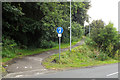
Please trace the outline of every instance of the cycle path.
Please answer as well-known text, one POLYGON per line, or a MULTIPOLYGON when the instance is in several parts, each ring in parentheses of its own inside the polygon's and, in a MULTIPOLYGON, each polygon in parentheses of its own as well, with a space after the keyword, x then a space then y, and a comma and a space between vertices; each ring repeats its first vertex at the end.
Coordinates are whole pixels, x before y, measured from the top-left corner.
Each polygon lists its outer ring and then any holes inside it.
MULTIPOLYGON (((28 56, 21 58, 14 59, 10 65, 7 66, 9 67, 6 67, 8 74, 5 76, 3 77, 8 78, 18 78, 23 76, 23 77, 31 75, 37 75, 51 72, 55 72, 57 70, 51 70, 47 69, 43 66, 42 65, 42 60, 43 60, 48 57, 54 54, 56 54, 60 51, 58 50, 51 50, 43 52, 42 53, 30 56, 28 56)), ((84 43, 84 39, 83 39, 75 45, 71 47, 73 48, 83 44, 84 43)), ((65 49, 61 49, 61 52, 69 50, 69 48, 63 48, 65 49)))

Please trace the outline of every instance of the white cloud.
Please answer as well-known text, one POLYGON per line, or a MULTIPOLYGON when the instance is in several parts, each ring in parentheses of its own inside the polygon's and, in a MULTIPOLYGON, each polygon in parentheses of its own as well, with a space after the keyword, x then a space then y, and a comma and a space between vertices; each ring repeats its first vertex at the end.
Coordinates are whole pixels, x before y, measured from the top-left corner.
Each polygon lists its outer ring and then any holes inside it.
POLYGON ((91 21, 94 20, 102 19, 106 24, 108 24, 110 20, 114 25, 114 27, 118 28, 118 3, 120 0, 91 0, 91 7, 88 11, 88 15, 90 15, 91 19, 92 17, 91 21))

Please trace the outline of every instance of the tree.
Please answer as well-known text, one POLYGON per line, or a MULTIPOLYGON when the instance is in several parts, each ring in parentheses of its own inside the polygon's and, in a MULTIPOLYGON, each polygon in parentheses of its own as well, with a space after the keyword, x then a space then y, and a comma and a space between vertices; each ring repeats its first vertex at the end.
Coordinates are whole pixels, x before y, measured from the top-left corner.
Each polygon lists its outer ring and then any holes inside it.
MULTIPOLYGON (((68 28, 70 24, 69 23, 69 19, 70 13, 69 6, 70 8, 69 2, 48 2, 50 3, 44 2, 33 2, 35 3, 29 2, 6 2, 4 3, 3 4, 3 34, 4 38, 9 37, 14 40, 17 44, 22 45, 29 47, 33 47, 37 48, 38 47, 42 47, 43 49, 44 45, 43 42, 49 44, 50 41, 51 43, 59 41, 58 40, 57 34, 56 32, 56 28, 60 26, 63 27, 64 31, 62 39, 62 42, 67 43, 65 42, 69 42, 69 30, 68 28)), ((87 16, 87 11, 89 8, 89 3, 81 3, 83 2, 77 3, 75 2, 74 4, 72 1, 72 15, 73 37, 78 37, 79 39, 79 36, 81 37, 80 33, 83 31, 81 31, 85 18, 86 14, 87 16), (75 29, 77 29, 75 34, 75 29), (78 18, 79 16, 80 18, 80 19, 78 18), (77 32, 77 36, 76 34, 77 32)), ((45 46, 45 48, 50 47, 52 47, 52 45, 48 46, 45 46)))
POLYGON ((94 39, 92 40, 96 42, 98 47, 106 53, 107 53, 108 56, 113 57, 118 49, 118 47, 116 46, 118 43, 118 31, 117 33, 116 28, 114 28, 112 23, 107 24, 109 25, 103 26, 97 26, 97 28, 92 29, 91 34, 91 38, 94 39))

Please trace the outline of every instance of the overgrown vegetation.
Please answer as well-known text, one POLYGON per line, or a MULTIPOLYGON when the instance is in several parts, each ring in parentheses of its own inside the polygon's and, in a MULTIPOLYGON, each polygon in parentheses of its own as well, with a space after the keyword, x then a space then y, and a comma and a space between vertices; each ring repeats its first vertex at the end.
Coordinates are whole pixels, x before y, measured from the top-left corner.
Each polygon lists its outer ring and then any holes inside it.
MULTIPOLYGON (((3 48, 2 57, 8 59, 23 55, 30 55, 35 53, 39 53, 42 51, 48 50, 51 48, 56 48, 54 47, 58 46, 58 38, 56 30, 59 26, 63 27, 64 31, 62 35, 62 43, 65 43, 63 44, 68 45, 69 43, 69 30, 68 28, 70 24, 69 23, 69 19, 70 14, 69 9, 70 5, 69 2, 48 2, 50 3, 42 2, 33 2, 35 3, 27 2, 3 2, 2 5, 2 16, 3 14, 2 21, 2 27, 3 25, 2 32, 3 30, 2 44, 3 48)), ((82 36, 84 32, 83 29, 84 21, 88 19, 85 17, 89 15, 87 15, 87 11, 89 8, 89 3, 87 2, 73 3, 72 1, 72 33, 73 31, 72 38, 72 42, 77 42, 82 36)))
MULTIPOLYGON (((28 2, 23 2, 25 3, 19 2, 16 3, 12 2, 7 2, 3 3, 3 8, 2 12, 3 16, 3 35, 5 39, 8 37, 9 37, 15 41, 20 47, 31 48, 50 48, 56 46, 55 43, 59 42, 58 41, 57 33, 56 30, 59 26, 63 27, 64 31, 62 38, 62 43, 68 43, 69 41, 69 28, 68 30, 69 24, 69 15, 70 17, 69 8, 69 2, 51 2, 47 3, 43 2, 36 2, 32 3, 28 2)), ((90 5, 86 1, 86 3, 81 2, 79 3, 72 3, 72 27, 73 37, 77 38, 78 39, 82 36, 83 32, 82 27, 83 29, 84 22, 86 19, 87 14, 87 10, 88 10, 90 5)))
POLYGON ((117 55, 117 58, 120 54, 120 37, 119 39, 120 34, 118 34, 118 31, 117 33, 116 28, 114 28, 112 23, 111 22, 107 25, 104 25, 104 22, 101 20, 95 20, 97 21, 93 21, 90 25, 91 29, 90 35, 91 41, 88 42, 88 45, 90 45, 94 47, 99 47, 97 48, 106 54, 104 55, 107 55, 112 58, 116 57, 117 55))
POLYGON ((64 69, 68 68, 66 69, 73 68, 85 67, 92 66, 107 64, 116 63, 119 61, 114 59, 113 59, 109 57, 102 52, 100 52, 97 48, 91 47, 85 44, 80 46, 79 46, 73 49, 72 48, 72 52, 66 51, 67 52, 63 52, 62 51, 61 56, 59 61, 59 54, 54 54, 56 55, 51 56, 48 58, 47 58, 43 61, 43 65, 47 68, 52 69, 64 69))
MULTIPOLYGON (((61 57, 59 61, 59 54, 56 54, 46 59, 43 63, 43 64, 46 68, 55 69, 62 69, 72 67, 82 67, 89 66, 100 65, 104 64, 117 63, 119 61, 120 53, 120 41, 119 43, 120 39, 119 38, 120 34, 118 34, 118 33, 115 28, 114 28, 112 23, 107 24, 109 25, 104 25, 104 22, 101 20, 96 20, 98 21, 93 21, 91 24, 91 32, 90 37, 88 37, 88 33, 86 33, 87 36, 85 40, 85 44, 71 50, 73 51, 71 52, 68 51, 61 53, 61 57)), ((86 31, 87 29, 89 27, 86 27, 86 31)))
MULTIPOLYGON (((52 49, 58 49, 58 37, 56 31, 57 27, 63 27, 64 31, 62 35, 62 48, 68 47, 69 45, 69 37, 70 33, 68 28, 70 24, 69 23, 70 9, 69 11, 70 6, 69 2, 51 2, 47 3, 43 2, 33 2, 35 3, 27 2, 3 2, 2 7, 2 15, 3 17, 2 22, 3 30, 2 43, 3 49, 2 47, 3 53, 2 51, 3 62, 6 62, 13 58, 20 57, 28 55, 32 55, 38 53, 52 49)), ((62 53, 61 55, 61 59, 59 60, 58 54, 56 54, 50 57, 43 62, 43 65, 47 67, 48 68, 56 68, 77 67, 90 66, 97 65, 111 63, 116 63, 120 54, 120 36, 114 27, 112 23, 107 24, 106 26, 102 20, 93 20, 93 22, 88 26, 85 27, 85 32, 84 31, 84 20, 88 21, 88 17, 87 12, 90 6, 89 2, 81 2, 77 3, 72 1, 72 42, 76 43, 83 35, 85 33, 86 37, 85 44, 73 49, 72 52, 67 51, 62 53), (88 37, 89 30, 89 26, 91 27, 90 37, 88 37)))
MULTIPOLYGON (((6 48, 6 49, 4 48, 3 49, 5 49, 5 50, 2 51, 2 53, 3 55, 2 56, 5 56, 3 57, 2 61, 4 63, 14 58, 23 57, 23 56, 27 56, 27 55, 34 55, 34 54, 38 54, 45 51, 49 51, 49 50, 58 49, 59 47, 58 43, 56 44, 58 46, 52 47, 52 48, 47 48, 48 49, 36 48, 36 49, 19 49, 20 48, 14 47, 14 49, 6 48), (9 53, 8 53, 9 52, 9 53)), ((63 43, 61 44, 61 48, 66 48, 69 47, 69 43, 67 43, 65 44, 65 43, 64 44, 63 43)), ((80 41, 81 39, 78 40, 77 41, 72 42, 72 45, 75 45, 78 41, 80 41)), ((13 48, 13 47, 12 48, 13 48)))

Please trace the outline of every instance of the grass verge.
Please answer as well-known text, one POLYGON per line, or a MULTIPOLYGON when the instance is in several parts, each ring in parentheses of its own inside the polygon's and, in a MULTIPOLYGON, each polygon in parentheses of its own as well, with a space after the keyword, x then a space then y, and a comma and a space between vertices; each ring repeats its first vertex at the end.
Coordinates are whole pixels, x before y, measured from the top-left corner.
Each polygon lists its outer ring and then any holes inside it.
POLYGON ((61 53, 60 61, 59 58, 59 54, 53 54, 55 55, 48 57, 50 58, 45 59, 42 64, 47 68, 50 69, 64 69, 68 68, 66 69, 73 68, 86 67, 90 66, 94 66, 107 64, 118 63, 118 60, 115 60, 107 56, 102 55, 104 56, 99 55, 104 53, 100 53, 99 50, 98 50, 91 48, 85 44, 80 46, 79 46, 75 48, 73 48, 71 52, 67 51, 61 53))
MULTIPOLYGON (((51 50, 55 49, 59 49, 59 46, 54 46, 56 47, 45 49, 40 48, 36 49, 18 49, 16 48, 17 53, 15 53, 11 51, 10 54, 11 55, 13 56, 9 57, 2 58, 2 65, 5 66, 6 66, 6 62, 7 62, 15 58, 20 58, 25 56, 37 54, 42 53, 42 52, 51 50)), ((62 42, 61 47, 61 48, 65 48, 69 47, 69 43, 64 44, 66 43, 63 44, 62 42)), ((72 42, 72 46, 76 44, 78 43, 76 42, 78 42, 83 38, 79 39, 75 41, 72 42)), ((0 68, 2 69, 2 73, 6 73, 6 69, 5 68, 1 66, 0 68)))
MULTIPOLYGON (((54 46, 56 47, 44 49, 40 48, 34 49, 19 49, 17 48, 15 49, 17 53, 10 51, 12 52, 8 51, 11 53, 7 54, 11 56, 10 57, 6 57, 2 58, 2 62, 3 64, 15 58, 20 58, 25 56, 37 54, 47 51, 57 49, 59 49, 59 46, 54 46)), ((62 43, 61 46, 61 48, 65 48, 69 47, 69 43, 62 43)), ((77 40, 73 42, 72 43, 72 47, 74 45, 82 39, 79 39, 77 40)))

